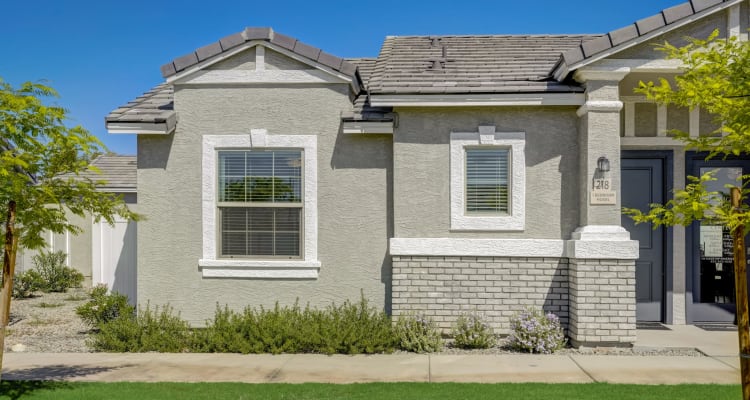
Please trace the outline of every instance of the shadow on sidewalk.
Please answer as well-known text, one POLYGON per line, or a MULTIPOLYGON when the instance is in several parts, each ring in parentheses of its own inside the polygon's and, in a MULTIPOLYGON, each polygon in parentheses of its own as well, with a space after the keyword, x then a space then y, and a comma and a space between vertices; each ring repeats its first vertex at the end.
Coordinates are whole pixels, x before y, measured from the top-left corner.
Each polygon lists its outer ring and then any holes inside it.
POLYGON ((62 381, 74 378, 84 377, 101 373, 116 369, 128 367, 133 365, 121 365, 114 367, 98 367, 74 365, 52 365, 47 366, 5 371, 2 374, 2 381, 62 381))

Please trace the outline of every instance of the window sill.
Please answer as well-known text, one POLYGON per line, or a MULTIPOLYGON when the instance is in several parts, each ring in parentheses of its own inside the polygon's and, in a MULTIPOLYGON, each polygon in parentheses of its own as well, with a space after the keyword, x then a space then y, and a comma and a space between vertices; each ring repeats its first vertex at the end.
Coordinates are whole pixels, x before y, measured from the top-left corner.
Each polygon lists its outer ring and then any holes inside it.
POLYGON ((245 278, 268 279, 317 279, 319 271, 321 265, 320 261, 292 260, 276 261, 278 260, 247 260, 225 259, 212 260, 200 259, 198 264, 202 271, 203 278, 245 278))

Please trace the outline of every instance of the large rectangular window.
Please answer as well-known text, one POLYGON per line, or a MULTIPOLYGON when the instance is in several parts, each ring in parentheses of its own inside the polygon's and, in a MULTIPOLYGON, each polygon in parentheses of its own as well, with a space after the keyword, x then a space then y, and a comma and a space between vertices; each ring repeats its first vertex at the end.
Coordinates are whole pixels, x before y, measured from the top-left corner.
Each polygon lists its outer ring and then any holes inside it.
POLYGON ((509 149, 497 148, 466 148, 466 185, 465 202, 467 214, 507 214, 509 210, 509 149))
POLYGON ((219 151, 218 197, 220 253, 221 257, 239 257, 296 258, 302 256, 303 208, 302 150, 280 150, 262 149, 264 150, 219 151))

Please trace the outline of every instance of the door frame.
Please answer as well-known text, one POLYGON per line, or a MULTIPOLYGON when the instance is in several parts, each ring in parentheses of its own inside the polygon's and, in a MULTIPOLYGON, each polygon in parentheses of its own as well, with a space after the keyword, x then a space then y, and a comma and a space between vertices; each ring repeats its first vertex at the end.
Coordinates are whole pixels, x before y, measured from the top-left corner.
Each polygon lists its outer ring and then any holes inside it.
MULTIPOLYGON (((674 289, 673 280, 673 259, 672 255, 674 250, 673 235, 673 227, 664 227, 664 232, 662 237, 663 243, 663 265, 664 267, 662 287, 662 321, 667 324, 672 324, 674 319, 673 306, 673 293, 674 289)), ((621 150, 620 159, 654 159, 661 160, 662 164, 663 178, 663 198, 667 201, 672 198, 674 182, 674 150, 621 150)), ((620 172, 622 169, 622 165, 620 165, 620 172)))
MULTIPOLYGON (((693 324, 697 322, 704 322, 707 320, 697 318, 700 306, 695 307, 694 297, 695 299, 694 288, 697 285, 694 278, 696 266, 696 260, 699 260, 699 248, 694 246, 696 237, 698 233, 699 222, 695 222, 685 229, 686 233, 685 254, 686 282, 685 315, 687 324, 693 324)), ((703 166, 720 168, 728 166, 727 162, 737 161, 747 164, 748 170, 750 170, 750 156, 727 156, 725 159, 720 157, 706 161, 707 152, 685 152, 685 174, 688 175, 696 176, 700 164, 704 164, 703 166)), ((697 303, 700 304, 716 304, 714 303, 697 303)), ((750 269, 747 274, 750 276, 750 269)), ((745 172, 743 165, 743 175, 745 172)))

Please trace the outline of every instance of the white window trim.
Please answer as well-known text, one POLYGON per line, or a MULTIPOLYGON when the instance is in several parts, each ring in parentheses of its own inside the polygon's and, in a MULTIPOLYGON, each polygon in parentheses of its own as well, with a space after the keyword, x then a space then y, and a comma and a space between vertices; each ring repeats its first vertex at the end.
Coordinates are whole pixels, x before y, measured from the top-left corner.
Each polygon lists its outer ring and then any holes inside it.
POLYGON ((475 231, 523 231, 525 226, 525 132, 495 132, 495 126, 479 126, 478 132, 451 132, 450 138, 451 188, 451 230, 460 231, 468 230, 475 231), (485 147, 483 146, 509 148, 511 157, 510 189, 511 193, 509 214, 501 216, 488 216, 466 215, 465 208, 465 151, 466 147, 485 147))
POLYGON ((250 134, 224 135, 203 135, 202 154, 202 212, 203 246, 202 258, 198 262, 204 277, 241 278, 254 278, 265 279, 272 278, 317 279, 320 266, 317 253, 318 232, 317 189, 317 137, 313 135, 269 135, 265 129, 252 129, 250 134), (254 148, 295 148, 303 150, 304 164, 304 200, 303 209, 304 219, 303 223, 304 241, 303 256, 301 260, 271 260, 225 259, 218 257, 217 240, 218 235, 217 206, 217 164, 218 150, 246 150, 254 148))

